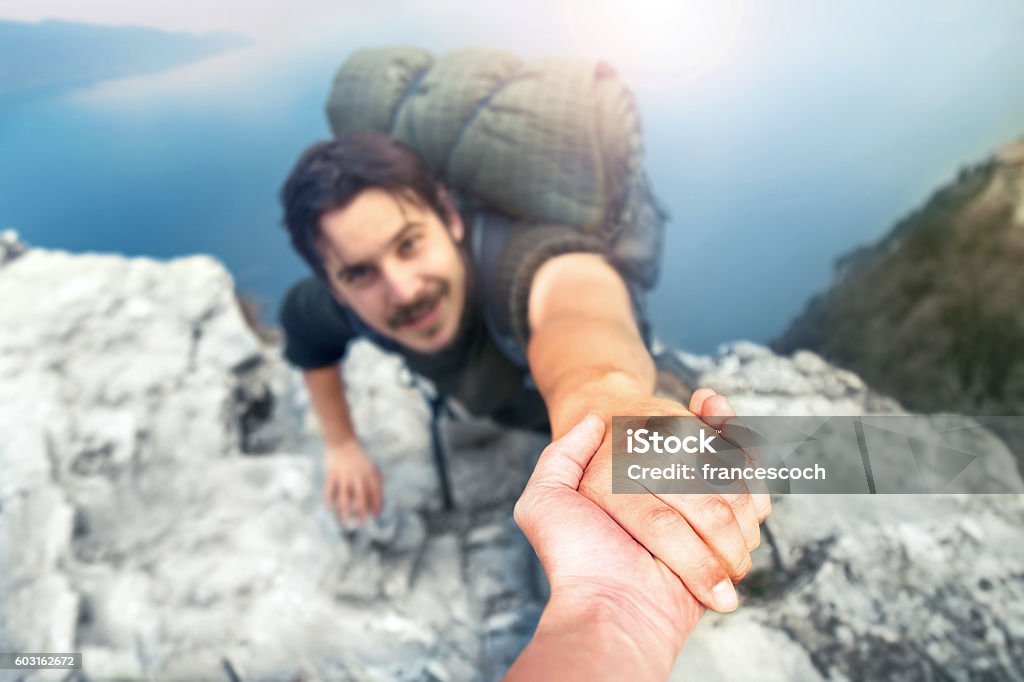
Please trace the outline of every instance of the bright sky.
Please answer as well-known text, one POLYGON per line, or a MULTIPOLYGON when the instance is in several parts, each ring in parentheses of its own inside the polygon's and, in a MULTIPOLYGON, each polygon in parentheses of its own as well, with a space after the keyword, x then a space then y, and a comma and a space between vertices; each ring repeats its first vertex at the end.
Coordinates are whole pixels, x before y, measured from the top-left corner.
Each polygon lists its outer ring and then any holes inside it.
POLYGON ((928 23, 959 25, 966 31, 974 22, 984 29, 986 12, 1000 15, 1003 22, 1021 19, 1021 0, 905 0, 894 4, 881 0, 812 3, 804 0, 775 0, 769 5, 753 0, 471 0, 383 0, 373 4, 358 0, 61 0, 0 0, 0 19, 31 21, 53 18, 93 24, 149 26, 166 30, 195 32, 226 31, 249 35, 261 44, 312 43, 322 40, 410 42, 434 49, 450 49, 452 44, 436 44, 430 39, 445 35, 447 43, 504 48, 527 57, 533 54, 586 54, 606 59, 638 90, 658 89, 713 75, 748 59, 749 40, 770 31, 772 23, 792 25, 781 32, 803 42, 816 35, 809 56, 818 61, 832 55, 853 63, 866 58, 861 54, 844 55, 844 48, 873 49, 863 40, 890 41, 897 33, 902 41, 916 41, 928 23))
POLYGON ((472 0, 387 0, 371 7, 357 0, 294 0, 290 2, 249 0, 0 0, 0 19, 31 21, 54 18, 93 24, 150 26, 166 30, 196 32, 225 31, 245 34, 263 42, 316 41, 317 36, 354 28, 382 34, 405 27, 406 40, 414 40, 417 31, 518 51, 586 54, 605 58, 637 86, 675 81, 707 72, 731 56, 742 35, 748 0, 565 0, 479 3, 472 0))

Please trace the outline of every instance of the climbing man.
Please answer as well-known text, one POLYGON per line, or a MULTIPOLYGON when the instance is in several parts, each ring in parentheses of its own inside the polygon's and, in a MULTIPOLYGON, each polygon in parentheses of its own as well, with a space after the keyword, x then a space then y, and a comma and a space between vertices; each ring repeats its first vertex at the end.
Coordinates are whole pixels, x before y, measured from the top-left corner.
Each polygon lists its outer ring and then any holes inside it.
POLYGON ((499 423, 545 431, 556 440, 592 412, 604 422, 604 436, 579 479, 578 492, 652 555, 656 569, 677 577, 698 602, 721 613, 734 610, 739 602, 733 585, 751 568, 751 552, 760 542, 759 524, 771 512, 767 494, 614 495, 611 480, 611 419, 613 415, 691 415, 722 418, 735 414, 724 398, 705 388, 695 391, 687 404, 656 395, 657 369, 646 341, 645 325, 634 292, 601 240, 569 226, 512 221, 460 203, 416 150, 383 133, 359 131, 313 145, 302 154, 283 187, 284 222, 293 245, 315 274, 292 287, 282 305, 281 320, 286 333, 286 357, 303 372, 326 445, 328 502, 342 515, 362 518, 381 510, 381 486, 378 471, 356 438, 347 407, 339 364, 350 341, 361 336, 400 354, 414 372, 430 379, 441 393, 474 414, 489 416, 499 423))

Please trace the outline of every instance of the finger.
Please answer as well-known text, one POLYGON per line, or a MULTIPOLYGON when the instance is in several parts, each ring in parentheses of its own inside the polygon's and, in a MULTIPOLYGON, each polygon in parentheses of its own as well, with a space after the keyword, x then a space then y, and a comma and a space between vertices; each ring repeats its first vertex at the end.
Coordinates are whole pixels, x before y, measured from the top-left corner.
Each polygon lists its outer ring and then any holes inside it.
MULTIPOLYGON (((741 480, 730 482, 721 489, 724 499, 730 504, 738 521, 745 540, 748 551, 760 545, 759 521, 764 518, 759 516, 756 500, 750 494, 749 484, 741 480)), ((699 389, 708 393, 701 398, 700 413, 703 420, 716 429, 720 429, 731 420, 737 420, 735 411, 726 398, 708 389, 699 389)), ((760 502, 763 507, 764 502, 761 498, 760 502)))
POLYGON ((369 507, 374 517, 379 517, 382 507, 382 483, 380 474, 378 469, 374 468, 371 476, 369 480, 367 489, 369 493, 369 507))
MULTIPOLYGON (((738 581, 744 577, 752 565, 749 542, 736 508, 723 495, 711 491, 707 494, 693 494, 654 496, 662 503, 675 509, 718 558, 729 577, 734 581, 738 581)), ((746 523, 757 531, 757 539, 759 543, 759 531, 751 509, 749 518, 746 523)))
MULTIPOLYGON (((631 500, 615 504, 609 515, 641 544, 675 573, 694 597, 708 608, 723 613, 733 611, 738 605, 738 598, 729 573, 719 557, 695 531, 681 514, 652 495, 628 495, 631 500)), ((723 500, 720 510, 732 517, 732 512, 723 500)), ((737 530, 737 536, 741 545, 742 539, 737 530)))
POLYGON ((366 493, 364 483, 362 476, 357 475, 352 478, 352 505, 354 516, 360 524, 364 522, 366 511, 366 493))
MULTIPOLYGON (((735 517, 744 541, 747 552, 752 551, 760 545, 761 537, 757 513, 753 503, 753 497, 750 493, 745 482, 740 479, 726 482, 717 483, 713 488, 731 508, 735 517)), ((668 495, 664 497, 671 499, 668 495)), ((680 496, 670 496, 674 498, 680 496)))
POLYGON ((342 521, 347 523, 349 519, 350 509, 350 496, 351 492, 349 482, 350 481, 344 480, 339 482, 337 500, 337 506, 338 512, 342 521))
POLYGON ((698 416, 702 415, 703 402, 708 398, 717 394, 711 388, 698 388, 693 394, 690 399, 689 410, 698 416))
POLYGON ((589 414, 568 432, 548 445, 541 454, 526 487, 542 485, 563 486, 576 490, 579 486, 583 473, 593 456, 601 445, 606 427, 605 422, 595 414, 589 414))
POLYGON ((745 477, 745 473, 752 473, 753 469, 743 450, 723 440, 719 444, 717 454, 705 454, 701 467, 702 475, 708 477, 700 488, 688 494, 680 495, 666 495, 660 496, 681 511, 689 518, 689 509, 694 497, 700 497, 704 487, 706 492, 720 495, 731 507, 740 529, 748 552, 761 545, 759 522, 753 496, 750 491, 750 484, 745 477), (743 472, 744 476, 734 477, 736 470, 743 472), (704 473, 709 466, 711 471, 704 473))
MULTIPOLYGON (((726 419, 720 426, 719 436, 726 442, 734 446, 736 454, 741 454, 744 461, 732 463, 757 471, 763 468, 763 463, 756 446, 757 441, 754 435, 746 425, 736 417, 726 419)), ((766 481, 752 477, 745 481, 746 486, 751 494, 751 500, 758 523, 762 522, 771 511, 771 502, 766 481)))
POLYGON ((723 497, 732 508, 739 524, 743 535, 747 551, 751 552, 761 544, 760 522, 753 501, 753 497, 743 482, 739 482, 743 487, 743 491, 739 493, 724 493, 723 497))
POLYGON ((723 396, 716 394, 706 398, 702 404, 701 418, 711 426, 718 430, 728 417, 736 417, 736 413, 727 399, 723 396))
POLYGON ((372 469, 367 476, 364 487, 366 495, 366 507, 368 516, 376 517, 379 515, 380 493, 379 477, 377 476, 376 469, 372 469))
MULTIPOLYGON (((749 465, 755 469, 760 469, 764 466, 757 446, 757 438, 747 425, 738 418, 730 418, 721 427, 720 437, 742 449, 749 465)), ((747 482, 747 486, 752 495, 752 499, 758 523, 763 522, 771 512, 771 500, 766 481, 756 478, 747 482)))
POLYGON ((324 486, 323 493, 323 500, 326 507, 333 509, 335 505, 335 499, 337 488, 335 479, 328 473, 324 486))

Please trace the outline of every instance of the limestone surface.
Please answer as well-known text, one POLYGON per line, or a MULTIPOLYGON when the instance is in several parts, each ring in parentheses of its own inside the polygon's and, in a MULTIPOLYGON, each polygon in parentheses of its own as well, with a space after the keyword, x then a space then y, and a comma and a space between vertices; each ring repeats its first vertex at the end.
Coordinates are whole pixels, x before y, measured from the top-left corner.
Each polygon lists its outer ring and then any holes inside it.
MULTIPOLYGON (((499 678, 532 633, 546 590, 532 551, 511 519, 511 511, 545 439, 478 421, 446 425, 455 511, 443 511, 430 446, 427 404, 399 360, 361 342, 352 347, 343 369, 359 435, 385 475, 385 507, 381 518, 359 529, 343 528, 323 506, 321 450, 299 376, 249 327, 226 269, 203 256, 165 261, 28 249, 9 241, 0 274, 0 651, 83 651, 82 680, 490 680, 499 678)), ((1024 652, 1024 504, 1018 495, 779 496, 752 573, 741 586, 744 604, 735 615, 705 617, 681 654, 672 679, 1020 679, 1024 652)), ((695 373, 749 414, 847 414, 902 411, 900 406, 808 352, 786 359, 754 344, 739 343, 712 357, 679 356, 695 373)), ((64 673, 0 671, 0 680, 65 680, 64 673)))

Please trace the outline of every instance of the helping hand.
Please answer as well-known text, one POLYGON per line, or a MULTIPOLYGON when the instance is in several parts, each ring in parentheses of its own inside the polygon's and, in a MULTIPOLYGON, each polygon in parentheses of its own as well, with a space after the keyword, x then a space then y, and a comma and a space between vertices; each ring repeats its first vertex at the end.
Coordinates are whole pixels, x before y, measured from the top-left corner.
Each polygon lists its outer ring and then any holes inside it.
POLYGON ((684 642, 704 611, 671 570, 642 546, 599 507, 577 491, 582 475, 605 437, 605 424, 593 413, 544 450, 514 510, 514 518, 539 557, 551 587, 551 596, 533 640, 511 669, 506 679, 621 679, 626 668, 631 679, 664 679, 684 642))

